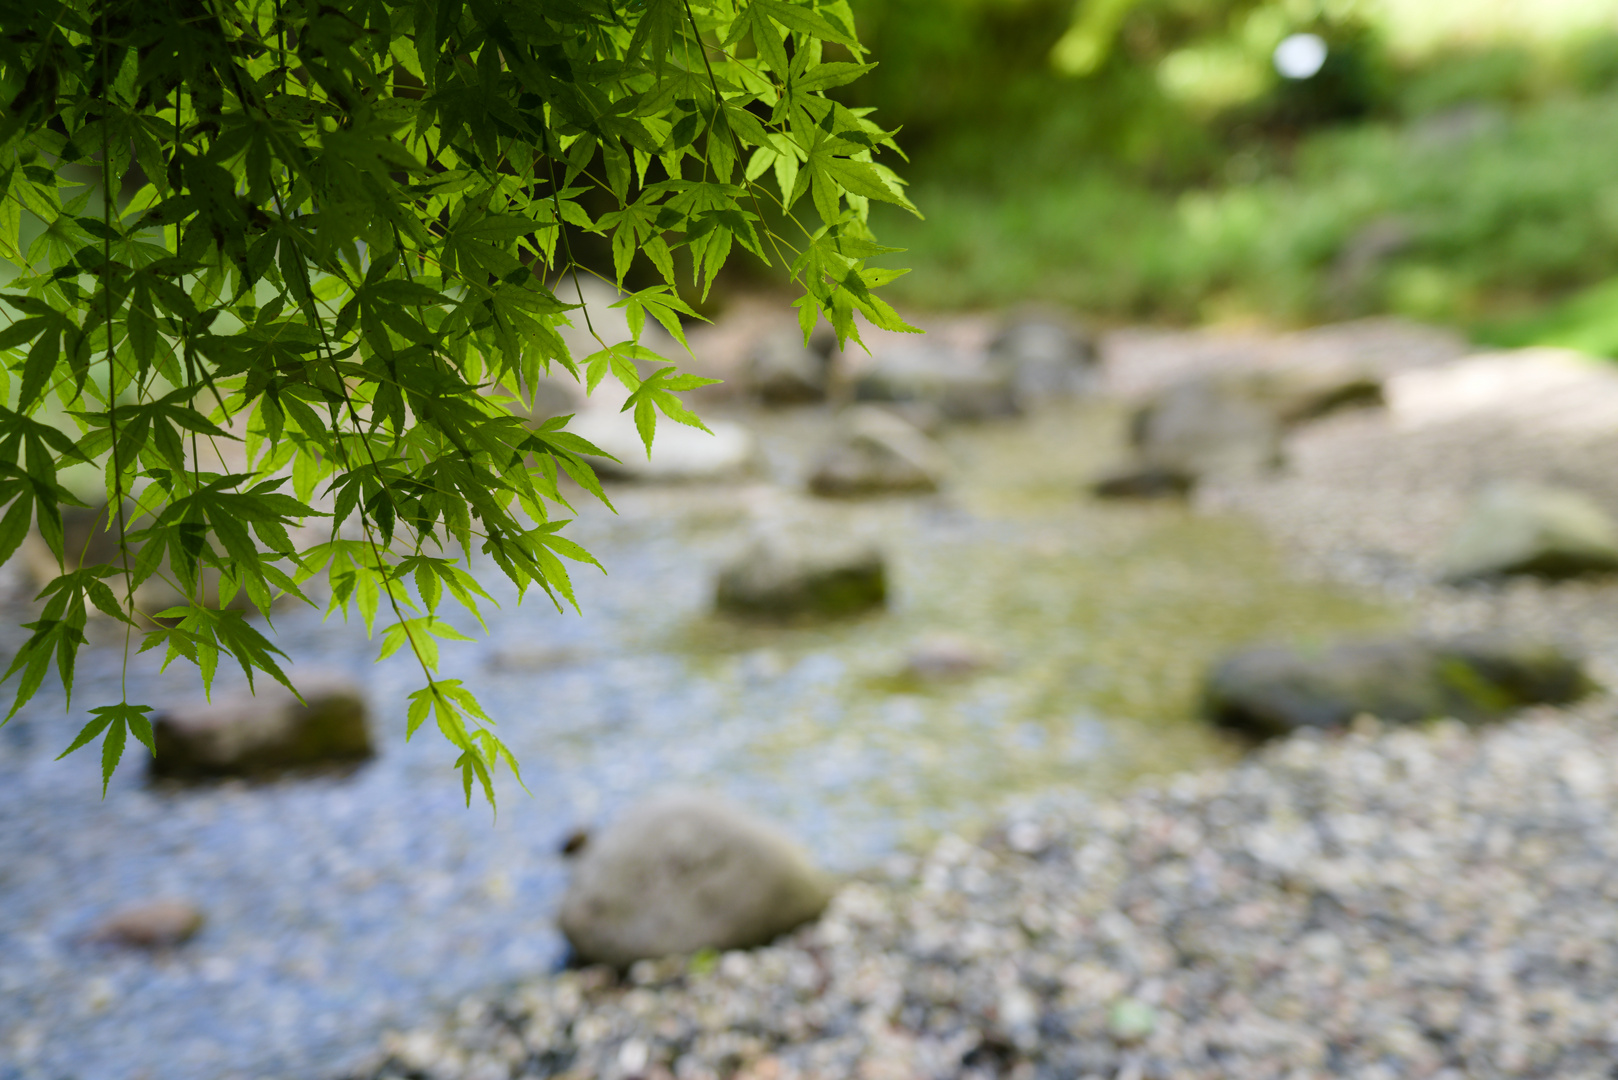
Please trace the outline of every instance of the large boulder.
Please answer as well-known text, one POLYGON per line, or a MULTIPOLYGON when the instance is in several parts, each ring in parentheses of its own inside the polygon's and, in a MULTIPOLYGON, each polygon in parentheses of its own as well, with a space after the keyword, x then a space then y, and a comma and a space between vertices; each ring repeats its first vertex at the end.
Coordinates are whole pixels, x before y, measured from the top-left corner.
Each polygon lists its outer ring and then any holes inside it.
POLYGON ((1282 464, 1282 437, 1288 428, 1342 409, 1383 403, 1382 380, 1362 368, 1342 364, 1320 365, 1294 364, 1255 371, 1191 376, 1165 388, 1138 409, 1130 426, 1134 460, 1095 481, 1093 492, 1105 497, 1155 497, 1184 495, 1205 477, 1258 475, 1282 464))
POLYGON ((592 457, 589 462, 601 475, 617 479, 647 482, 727 481, 743 478, 755 470, 759 452, 753 432, 739 423, 721 420, 704 420, 712 434, 660 417, 649 458, 631 412, 622 412, 612 405, 594 405, 575 416, 566 429, 585 439, 618 460, 592 457))
POLYGON ((196 780, 230 777, 268 777, 289 771, 351 765, 370 757, 374 751, 368 724, 364 695, 356 685, 331 675, 298 678, 303 703, 278 683, 260 682, 256 693, 223 694, 211 701, 177 706, 157 715, 153 727, 155 751, 150 771, 155 779, 196 780))
POLYGON ((1228 376, 1203 376, 1188 378, 1168 387, 1138 409, 1131 422, 1132 460, 1096 480, 1091 490, 1101 497, 1159 497, 1184 495, 1207 476, 1249 476, 1272 470, 1281 464, 1282 424, 1273 405, 1258 394, 1250 380, 1228 376))
POLYGON ((1564 578, 1588 573, 1618 571, 1618 525, 1600 506, 1575 491, 1515 483, 1491 486, 1480 495, 1451 536, 1442 563, 1442 576, 1453 583, 1518 575, 1564 578))
POLYGON ((1447 716, 1472 723, 1497 719, 1525 705, 1574 701, 1595 687, 1579 663, 1551 645, 1494 634, 1474 634, 1443 641, 1411 637, 1345 643, 1313 653, 1277 646, 1250 648, 1225 659, 1212 668, 1205 683, 1205 707, 1210 717, 1220 725, 1258 738, 1283 735, 1301 728, 1337 728, 1363 713, 1391 722, 1414 722, 1447 716))
POLYGON ((725 802, 699 794, 677 793, 647 799, 583 846, 559 913, 559 925, 580 961, 626 967, 639 960, 711 949, 724 950, 760 946, 818 916, 830 900, 830 883, 790 839, 725 802))
POLYGON ((1170 387, 1140 409, 1132 421, 1131 436, 1139 460, 1148 468, 1176 471, 1198 477, 1209 475, 1252 475, 1272 469, 1280 463, 1282 425, 1274 410, 1243 380, 1213 376, 1193 377, 1170 387))
POLYGON ((1013 371, 1018 395, 1024 401, 1076 393, 1089 388, 1095 377, 1095 367, 1098 354, 1093 338, 1082 326, 1062 316, 1043 312, 1025 312, 1010 318, 1004 323, 991 343, 989 353, 992 363, 1013 371))
POLYGON ((948 469, 948 460, 942 447, 913 424, 885 409, 873 406, 855 406, 843 416, 843 433, 822 453, 810 477, 809 486, 816 495, 849 496, 896 492, 935 492, 948 469))
POLYGON ((761 532, 721 571, 717 582, 716 605, 722 612, 765 619, 789 619, 853 615, 885 605, 887 591, 885 561, 880 549, 869 543, 814 528, 775 528, 761 532))
POLYGON ((853 377, 853 397, 860 401, 884 403, 919 403, 934 406, 946 421, 977 421, 1015 416, 1021 413, 1015 368, 994 362, 986 355, 956 349, 908 344, 889 346, 870 359, 853 377))
POLYGON ((826 340, 813 338, 807 347, 801 333, 792 329, 781 329, 761 336, 748 351, 745 369, 745 381, 750 391, 766 405, 783 406, 821 402, 827 397, 830 363, 826 340))

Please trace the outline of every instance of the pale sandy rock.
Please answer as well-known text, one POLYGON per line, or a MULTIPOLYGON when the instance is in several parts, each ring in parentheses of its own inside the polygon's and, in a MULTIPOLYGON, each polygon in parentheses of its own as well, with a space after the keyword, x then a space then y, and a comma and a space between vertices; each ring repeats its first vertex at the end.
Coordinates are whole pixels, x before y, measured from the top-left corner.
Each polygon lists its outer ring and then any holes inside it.
POLYGON ((999 657, 995 650, 978 641, 960 634, 940 632, 922 636, 913 642, 905 658, 904 673, 921 680, 940 680, 964 678, 994 668, 999 662, 999 657))
POLYGON ((1578 491, 1522 483, 1502 483, 1491 486, 1477 498, 1451 536, 1443 558, 1443 577, 1454 582, 1526 574, 1549 578, 1562 578, 1618 570, 1618 525, 1602 507, 1578 491))
POLYGON ((1574 434, 1610 432, 1618 423, 1618 373, 1608 364, 1568 349, 1534 348, 1471 356, 1451 363, 1401 373, 1389 379, 1385 392, 1394 418, 1400 428, 1413 429, 1484 417, 1496 422, 1574 434))

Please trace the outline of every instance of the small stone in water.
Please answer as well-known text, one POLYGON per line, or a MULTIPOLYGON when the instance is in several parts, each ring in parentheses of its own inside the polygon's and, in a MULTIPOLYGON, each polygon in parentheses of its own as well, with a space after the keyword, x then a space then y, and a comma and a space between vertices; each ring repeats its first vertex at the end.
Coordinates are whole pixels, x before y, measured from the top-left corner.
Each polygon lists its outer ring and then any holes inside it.
POLYGON ((125 908, 115 913, 97 927, 90 935, 91 941, 148 949, 173 948, 193 938, 205 922, 205 915, 199 908, 189 902, 174 900, 160 900, 125 908))
POLYGON ((945 633, 929 635, 918 640, 912 647, 906 662, 906 673, 921 679, 942 679, 965 677, 994 665, 994 657, 983 646, 963 636, 945 633))

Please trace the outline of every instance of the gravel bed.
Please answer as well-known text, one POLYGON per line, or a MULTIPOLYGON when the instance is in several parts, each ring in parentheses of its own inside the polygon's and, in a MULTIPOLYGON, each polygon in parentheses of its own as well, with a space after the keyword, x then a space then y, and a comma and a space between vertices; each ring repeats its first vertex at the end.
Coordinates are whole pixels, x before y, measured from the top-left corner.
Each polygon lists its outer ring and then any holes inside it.
POLYGON ((895 860, 877 877, 847 885, 819 923, 765 950, 640 964, 621 980, 602 968, 571 973, 466 1001, 444 1027, 390 1037, 372 1077, 474 1080, 534 1076, 648 1080, 957 1077, 1302 1078, 1608 1077, 1618 1045, 1618 733, 1610 700, 1575 713, 1540 713, 1483 733, 1445 722, 1424 730, 1379 731, 1370 723, 1343 739, 1294 738, 1233 769, 1188 776, 1116 801, 1024 809, 979 844, 949 835, 918 860, 895 860))

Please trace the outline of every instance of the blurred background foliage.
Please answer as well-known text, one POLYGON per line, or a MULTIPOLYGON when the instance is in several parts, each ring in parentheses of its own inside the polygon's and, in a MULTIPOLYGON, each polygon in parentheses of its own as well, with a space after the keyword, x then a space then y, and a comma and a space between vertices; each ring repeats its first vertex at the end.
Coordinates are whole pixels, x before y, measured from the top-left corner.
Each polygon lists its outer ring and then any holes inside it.
POLYGON ((894 262, 916 268, 893 291, 914 306, 978 308, 1039 301, 1069 304, 1103 319, 1299 322, 1389 312, 1462 324, 1486 340, 1514 343, 1549 340, 1618 352, 1618 43, 1616 0, 1002 0, 864 0, 855 6, 881 66, 849 89, 849 105, 875 106, 913 159, 907 174, 926 222, 879 212, 878 235, 911 250, 894 262), (1300 32, 1326 42, 1326 58, 1312 78, 1288 79, 1276 72, 1276 47, 1300 32))

